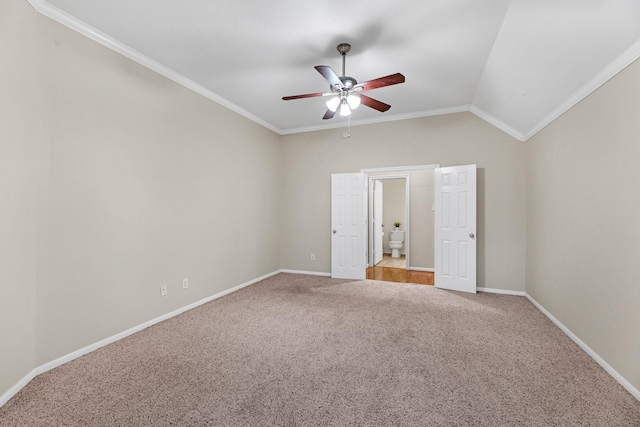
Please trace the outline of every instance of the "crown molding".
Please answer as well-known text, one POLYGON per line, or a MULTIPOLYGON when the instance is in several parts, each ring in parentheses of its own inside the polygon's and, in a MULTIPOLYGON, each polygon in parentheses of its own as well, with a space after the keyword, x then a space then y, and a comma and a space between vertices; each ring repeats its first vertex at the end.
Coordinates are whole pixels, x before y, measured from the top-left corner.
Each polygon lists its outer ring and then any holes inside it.
MULTIPOLYGON (((277 134, 284 135, 342 128, 347 124, 344 120, 315 126, 281 129, 166 66, 152 59, 50 4, 45 0, 27 0, 36 11, 126 57, 203 96, 277 134)), ((640 57, 640 39, 617 57, 595 76, 543 118, 527 132, 520 131, 472 104, 436 109, 404 114, 388 115, 382 117, 350 121, 352 126, 357 126, 463 112, 470 112, 518 140, 526 141, 532 137, 640 57)))
MULTIPOLYGON (((284 130, 277 127, 186 77, 170 68, 152 59, 73 16, 43 0, 28 0, 34 9, 41 14, 87 37, 112 50, 144 66, 185 87, 229 109, 254 122, 280 135, 284 135, 340 128, 346 126, 343 121, 334 121, 330 124, 323 124, 316 126, 296 128, 284 130)), ((404 114, 390 115, 379 118, 357 120, 350 123, 354 126, 401 120, 469 111, 469 105, 458 106, 404 114)))
POLYGON ((499 119, 476 106, 471 104, 470 112, 506 133, 520 141, 525 141, 523 134, 518 130, 507 124, 499 119))
POLYGON ((524 141, 529 139, 596 90, 640 57, 640 40, 638 40, 610 63, 569 97, 524 134, 524 141))
MULTIPOLYGON (((358 126, 378 123, 411 119, 432 116, 443 115, 470 111, 470 105, 462 105, 451 107, 428 110, 417 112, 392 115, 386 115, 382 117, 366 119, 354 120, 351 121, 351 126, 358 126)), ((333 121, 332 123, 306 127, 302 127, 283 130, 280 134, 284 135, 301 133, 341 128, 343 128, 349 124, 344 120, 342 121, 333 121)))
POLYGON ((77 32, 130 59, 195 92, 278 134, 282 134, 281 130, 255 115, 177 72, 144 55, 143 54, 59 9, 53 6, 44 0, 27 0, 36 11, 77 32))

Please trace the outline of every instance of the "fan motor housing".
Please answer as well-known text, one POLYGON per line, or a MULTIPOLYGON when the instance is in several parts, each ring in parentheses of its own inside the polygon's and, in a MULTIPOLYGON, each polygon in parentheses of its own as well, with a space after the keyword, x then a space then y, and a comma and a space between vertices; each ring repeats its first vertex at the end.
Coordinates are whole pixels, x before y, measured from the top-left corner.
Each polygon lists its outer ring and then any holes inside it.
MULTIPOLYGON (((339 77, 339 78, 343 84, 346 90, 350 90, 351 89, 357 84, 357 80, 355 78, 348 76, 341 76, 343 77, 339 77)), ((334 92, 339 92, 339 90, 337 90, 332 86, 330 86, 331 91, 334 92)))

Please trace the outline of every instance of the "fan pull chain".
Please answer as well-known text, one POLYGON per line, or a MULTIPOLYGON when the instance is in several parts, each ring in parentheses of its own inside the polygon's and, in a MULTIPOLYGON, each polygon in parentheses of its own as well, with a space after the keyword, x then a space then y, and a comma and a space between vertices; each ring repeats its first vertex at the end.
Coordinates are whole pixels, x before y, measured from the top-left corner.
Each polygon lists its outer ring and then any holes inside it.
POLYGON ((348 122, 348 130, 342 134, 342 138, 345 139, 351 138, 350 137, 350 119, 351 117, 350 114, 347 118, 348 122))

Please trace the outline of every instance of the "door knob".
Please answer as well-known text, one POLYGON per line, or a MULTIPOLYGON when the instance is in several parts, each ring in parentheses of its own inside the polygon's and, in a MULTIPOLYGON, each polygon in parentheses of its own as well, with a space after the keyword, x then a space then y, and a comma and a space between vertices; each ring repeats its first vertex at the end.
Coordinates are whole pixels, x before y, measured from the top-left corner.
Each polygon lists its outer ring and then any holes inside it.
POLYGON ((333 229, 333 234, 336 234, 337 232, 337 230, 335 229, 333 229))
POLYGON ((474 233, 470 233, 469 236, 471 239, 475 238, 475 237, 474 233))

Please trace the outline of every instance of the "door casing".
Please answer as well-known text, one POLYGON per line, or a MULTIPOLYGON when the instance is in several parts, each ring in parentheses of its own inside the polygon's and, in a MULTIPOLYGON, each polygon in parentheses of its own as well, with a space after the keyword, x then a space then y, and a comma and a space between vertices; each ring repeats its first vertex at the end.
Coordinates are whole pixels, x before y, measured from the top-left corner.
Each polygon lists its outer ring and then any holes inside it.
POLYGON ((374 254, 373 252, 375 235, 373 219, 374 185, 374 181, 390 179, 405 179, 405 213, 405 254, 407 270, 410 265, 410 175, 406 174, 383 175, 371 174, 367 174, 368 178, 368 221, 369 225, 368 230, 369 240, 368 238, 369 246, 368 254, 367 258, 369 267, 375 265, 374 254))
POLYGON ((382 261, 384 253, 383 243, 384 241, 384 216, 383 212, 384 202, 384 186, 382 180, 375 179, 371 181, 370 186, 373 185, 373 198, 372 202, 373 208, 369 211, 370 215, 369 223, 371 224, 373 245, 369 247, 369 251, 373 253, 373 264, 369 263, 370 266, 378 263, 382 261))
MULTIPOLYGON (((372 203, 373 198, 371 180, 376 179, 407 178, 406 185, 406 216, 405 225, 409 228, 405 228, 406 267, 410 269, 410 203, 410 175, 406 172, 420 170, 433 170, 441 166, 438 164, 428 164, 426 165, 398 166, 392 167, 372 168, 362 169, 361 172, 364 173, 369 184, 369 199, 368 208, 371 213, 373 208, 372 203)), ((369 227, 367 227, 369 238, 369 248, 373 247, 373 243, 371 239, 373 232, 371 228, 371 220, 370 215, 368 217, 369 227)), ((373 265, 373 255, 369 249, 367 256, 369 266, 373 265)))

